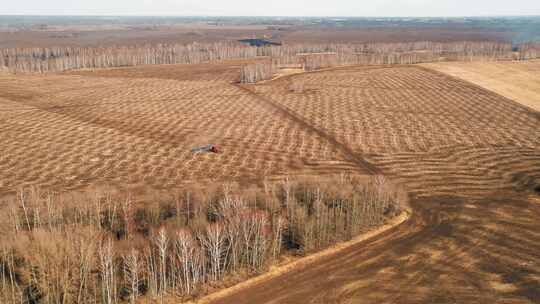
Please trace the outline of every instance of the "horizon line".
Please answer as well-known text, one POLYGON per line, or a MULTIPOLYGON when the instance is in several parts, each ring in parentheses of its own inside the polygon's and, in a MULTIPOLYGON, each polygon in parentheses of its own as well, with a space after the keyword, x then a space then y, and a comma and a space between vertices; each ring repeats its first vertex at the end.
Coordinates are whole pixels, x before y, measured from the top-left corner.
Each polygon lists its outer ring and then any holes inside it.
POLYGON ((247 15, 185 15, 147 14, 66 14, 38 14, 4 13, 0 13, 0 17, 71 17, 151 17, 170 18, 174 17, 203 18, 491 18, 496 17, 500 18, 523 17, 540 17, 540 14, 511 14, 507 15, 501 14, 471 15, 408 15, 385 15, 360 15, 356 16, 348 15, 302 15, 253 15, 255 16, 247 15))

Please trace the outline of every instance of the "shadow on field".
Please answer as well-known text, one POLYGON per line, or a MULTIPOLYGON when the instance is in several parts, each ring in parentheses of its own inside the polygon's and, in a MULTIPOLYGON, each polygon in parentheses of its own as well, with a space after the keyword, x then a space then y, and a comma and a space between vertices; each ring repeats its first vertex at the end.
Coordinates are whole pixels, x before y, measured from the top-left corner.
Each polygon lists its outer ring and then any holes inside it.
POLYGON ((507 193, 494 193, 486 198, 473 200, 450 196, 413 198, 411 204, 416 213, 409 221, 377 238, 354 246, 334 256, 327 258, 308 268, 279 277, 217 303, 328 303, 493 303, 510 301, 540 303, 540 232, 537 227, 540 216, 540 205, 532 204, 525 193, 507 193))

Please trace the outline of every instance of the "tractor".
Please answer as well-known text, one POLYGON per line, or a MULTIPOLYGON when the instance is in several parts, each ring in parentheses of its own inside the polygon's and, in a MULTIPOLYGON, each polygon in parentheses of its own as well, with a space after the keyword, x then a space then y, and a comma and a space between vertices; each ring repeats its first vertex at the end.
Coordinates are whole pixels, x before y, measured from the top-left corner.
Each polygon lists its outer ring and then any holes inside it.
POLYGON ((220 153, 221 151, 220 147, 218 145, 210 144, 210 145, 199 147, 197 147, 190 150, 193 152, 207 152, 216 153, 220 153))

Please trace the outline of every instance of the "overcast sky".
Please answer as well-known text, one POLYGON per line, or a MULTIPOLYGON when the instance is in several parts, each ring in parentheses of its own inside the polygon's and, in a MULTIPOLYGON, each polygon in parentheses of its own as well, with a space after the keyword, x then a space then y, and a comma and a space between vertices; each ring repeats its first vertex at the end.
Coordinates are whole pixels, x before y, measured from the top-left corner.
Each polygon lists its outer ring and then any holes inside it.
POLYGON ((92 15, 153 15, 184 16, 188 15, 207 16, 355 16, 477 16, 500 15, 540 15, 540 0, 368 0, 242 0, 1 0, 0 14, 8 14, 67 15, 73 14, 92 15))

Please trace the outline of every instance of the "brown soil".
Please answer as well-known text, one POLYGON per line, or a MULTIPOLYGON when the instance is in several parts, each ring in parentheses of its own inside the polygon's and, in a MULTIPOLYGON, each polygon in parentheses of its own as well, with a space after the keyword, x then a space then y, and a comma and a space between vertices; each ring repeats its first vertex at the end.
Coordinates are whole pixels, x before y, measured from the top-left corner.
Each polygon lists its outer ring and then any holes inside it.
POLYGON ((80 70, 63 72, 66 75, 77 75, 99 77, 124 78, 141 78, 164 79, 170 79, 182 81, 209 81, 238 82, 240 79, 240 70, 242 65, 257 60, 266 60, 264 59, 252 59, 248 60, 232 60, 216 64, 214 63, 167 65, 156 65, 140 66, 124 68, 99 69, 91 70, 80 70))
POLYGON ((539 114, 511 100, 467 82, 419 67, 370 67, 348 68, 292 76, 304 82, 304 93, 290 92, 290 77, 243 88, 230 84, 227 67, 211 76, 200 76, 195 80, 176 80, 177 74, 154 72, 159 76, 141 78, 144 67, 129 69, 100 71, 95 74, 34 76, 24 75, 0 75, 0 191, 7 192, 22 184, 69 188, 101 182, 123 184, 145 184, 167 188, 186 182, 208 180, 254 179, 294 172, 321 174, 329 172, 382 172, 410 190, 413 215, 407 222, 375 238, 350 247, 295 272, 289 272, 217 301, 223 303, 540 303, 540 235, 539 230, 540 205, 529 198, 540 183, 540 138, 537 134, 540 118, 539 114), (221 144, 224 152, 220 154, 192 154, 190 147, 207 143, 221 144))
POLYGON ((409 211, 403 211, 400 215, 388 220, 384 225, 371 229, 349 241, 340 243, 334 246, 313 254, 301 258, 293 257, 288 258, 282 265, 271 267, 269 271, 261 275, 247 280, 233 286, 208 295, 195 302, 198 303, 210 303, 235 293, 241 291, 289 272, 295 271, 298 269, 308 267, 313 264, 326 257, 331 256, 368 239, 372 238, 389 230, 405 222, 410 216, 409 211))
POLYGON ((306 122, 332 136, 410 189, 413 215, 406 223, 382 235, 339 252, 310 265, 265 281, 217 300, 211 303, 540 303, 540 238, 539 227, 540 207, 530 195, 540 182, 540 138, 534 135, 540 123, 540 116, 510 100, 460 80, 414 67, 393 68, 361 68, 299 75, 314 92, 302 94, 287 93, 286 78, 254 87, 259 94, 280 104, 303 118, 306 122))
POLYGON ((521 195, 507 193, 474 200, 454 197, 435 196, 427 198, 418 198, 413 201, 413 208, 418 211, 407 223, 375 239, 358 244, 309 266, 283 275, 212 303, 538 303, 540 299, 538 275, 540 271, 538 254, 540 241, 537 219, 540 215, 540 207, 531 206, 521 195), (475 209, 462 208, 466 201, 479 207, 475 209))
POLYGON ((77 188, 96 183, 123 185, 141 184, 162 188, 174 187, 185 183, 235 179, 240 180, 258 179, 262 176, 279 176, 298 173, 330 173, 357 170, 354 164, 347 162, 339 149, 334 144, 272 106, 260 101, 251 94, 231 84, 231 69, 235 69, 235 65, 224 64, 210 70, 206 65, 193 66, 193 80, 176 80, 191 72, 187 66, 148 67, 148 77, 139 79, 141 68, 96 71, 94 75, 89 71, 78 72, 82 74, 36 76, 26 75, 0 75, 0 144, 4 152, 0 155, 0 193, 11 191, 22 185, 36 185, 61 189, 77 188), (219 144, 224 153, 191 153, 191 148, 208 144, 219 144))
POLYGON ((483 62, 450 62, 423 64, 423 66, 469 81, 514 100, 537 111, 540 111, 540 60, 533 61, 483 62))

